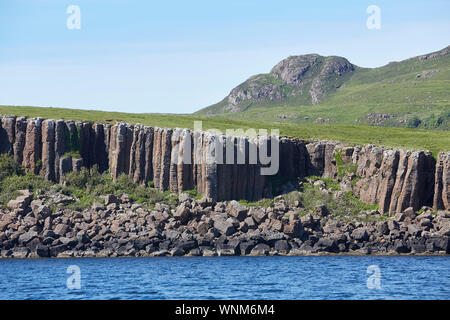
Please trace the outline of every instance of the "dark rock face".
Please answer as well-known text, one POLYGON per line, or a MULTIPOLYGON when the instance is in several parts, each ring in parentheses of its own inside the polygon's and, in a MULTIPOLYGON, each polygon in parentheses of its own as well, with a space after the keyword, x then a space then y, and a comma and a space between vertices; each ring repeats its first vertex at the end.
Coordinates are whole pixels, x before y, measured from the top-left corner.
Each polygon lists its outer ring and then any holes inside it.
POLYGON ((445 153, 441 152, 438 156, 436 167, 434 188, 433 207, 435 210, 444 209, 450 209, 450 153, 445 153))
MULTIPOLYGON (((8 209, 0 210, 0 258, 55 257, 71 257, 162 256, 167 255, 174 256, 287 255, 334 254, 450 254, 450 214, 444 211, 432 213, 431 209, 424 208, 423 213, 418 215, 410 208, 387 221, 369 222, 343 222, 330 215, 308 215, 300 218, 294 214, 285 217, 285 211, 292 212, 295 208, 287 205, 281 200, 277 200, 273 207, 265 208, 257 207, 247 208, 234 201, 214 203, 205 198, 199 202, 182 193, 179 198, 180 203, 176 206, 157 204, 152 212, 145 210, 123 197, 112 195, 105 196, 105 204, 81 211, 60 208, 52 210, 49 205, 64 196, 56 193, 42 194, 32 202, 33 194, 23 189, 20 196, 8 204, 8 209)), ((71 202, 75 199, 64 199, 71 202)))
POLYGON ((0 121, 0 153, 7 153, 11 155, 13 155, 14 151, 13 150, 13 146, 15 139, 15 127, 16 117, 14 116, 4 116, 0 121))
MULTIPOLYGON (((207 132, 192 132, 187 129, 177 129, 157 128, 121 123, 114 125, 93 124, 86 122, 16 118, 11 116, 2 116, 0 123, 0 152, 10 154, 29 171, 39 174, 50 180, 57 182, 68 172, 95 165, 103 172, 109 169, 114 180, 121 174, 126 174, 136 183, 146 183, 152 180, 155 187, 162 191, 169 190, 176 193, 197 188, 198 192, 216 201, 245 199, 251 201, 273 196, 272 192, 279 193, 290 192, 289 188, 278 190, 272 179, 261 174, 260 155, 253 159, 249 150, 259 150, 262 144, 271 143, 244 137, 217 136, 207 132), (227 145, 233 150, 234 163, 227 163, 227 145), (80 152, 80 159, 70 157, 64 154, 71 151, 80 152)), ((323 141, 307 143, 298 139, 282 137, 280 141, 280 165, 277 177, 283 179, 303 178, 311 175, 335 178, 344 171, 341 166, 352 166, 357 169, 351 173, 361 178, 354 187, 346 186, 367 203, 379 203, 380 212, 401 212, 410 206, 416 211, 425 205, 440 209, 450 209, 450 153, 440 153, 436 163, 430 152, 395 150, 369 145, 362 147, 347 147, 332 141, 323 141), (336 154, 340 156, 337 162, 336 154)), ((286 72, 280 69, 280 77, 286 72)), ((342 72, 331 68, 332 72, 342 72)))

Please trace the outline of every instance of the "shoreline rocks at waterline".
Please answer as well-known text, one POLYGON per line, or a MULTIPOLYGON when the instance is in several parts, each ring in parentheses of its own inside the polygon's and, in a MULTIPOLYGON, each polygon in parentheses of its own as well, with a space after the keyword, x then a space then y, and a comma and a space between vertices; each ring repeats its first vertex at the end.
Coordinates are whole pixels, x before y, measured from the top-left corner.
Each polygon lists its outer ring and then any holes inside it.
POLYGON ((18 198, 9 202, 7 208, 0 209, 0 258, 64 257, 112 257, 125 256, 132 257, 155 256, 242 256, 336 254, 372 255, 406 254, 450 254, 450 212, 433 210, 427 207, 422 208, 420 215, 412 207, 387 218, 376 211, 364 213, 368 221, 342 221, 330 214, 325 206, 319 206, 311 213, 299 217, 296 210, 299 204, 290 205, 281 197, 276 198, 273 208, 247 207, 235 201, 218 202, 206 197, 196 201, 185 194, 179 195, 179 205, 156 204, 153 210, 146 210, 139 204, 130 202, 127 196, 106 195, 103 203, 94 203, 92 208, 81 211, 65 210, 65 205, 76 200, 56 192, 33 199, 33 195, 24 189, 18 198))

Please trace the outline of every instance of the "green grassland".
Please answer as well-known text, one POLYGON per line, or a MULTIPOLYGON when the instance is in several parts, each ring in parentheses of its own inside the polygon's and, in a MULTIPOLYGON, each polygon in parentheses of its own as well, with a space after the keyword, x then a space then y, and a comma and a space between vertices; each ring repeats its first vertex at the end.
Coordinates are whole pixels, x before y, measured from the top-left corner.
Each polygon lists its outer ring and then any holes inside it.
POLYGON ((34 117, 41 117, 45 119, 58 119, 86 121, 114 124, 117 120, 132 123, 140 123, 144 125, 174 128, 193 128, 195 121, 203 121, 203 129, 217 129, 223 132, 227 129, 279 129, 282 135, 301 138, 307 140, 325 139, 341 141, 351 145, 362 145, 370 143, 378 145, 408 149, 431 150, 435 156, 439 151, 450 151, 450 132, 441 130, 429 130, 394 128, 384 128, 372 126, 353 125, 320 124, 302 123, 298 124, 292 123, 278 123, 268 122, 263 120, 233 119, 218 117, 206 117, 191 115, 159 114, 139 114, 58 108, 6 106, 0 106, 0 114, 34 117))

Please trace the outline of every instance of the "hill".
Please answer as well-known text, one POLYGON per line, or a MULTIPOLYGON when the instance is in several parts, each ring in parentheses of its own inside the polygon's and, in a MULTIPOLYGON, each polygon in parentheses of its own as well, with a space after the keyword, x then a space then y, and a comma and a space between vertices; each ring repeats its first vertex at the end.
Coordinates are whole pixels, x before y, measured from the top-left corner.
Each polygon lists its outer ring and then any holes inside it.
POLYGON ((450 45, 442 50, 398 62, 393 62, 378 68, 361 68, 351 63, 345 58, 333 56, 325 57, 315 54, 288 57, 277 64, 269 73, 256 75, 231 90, 230 94, 218 103, 198 111, 196 115, 259 120, 277 123, 328 123, 348 125, 359 124, 364 125, 449 130, 450 123, 450 45))

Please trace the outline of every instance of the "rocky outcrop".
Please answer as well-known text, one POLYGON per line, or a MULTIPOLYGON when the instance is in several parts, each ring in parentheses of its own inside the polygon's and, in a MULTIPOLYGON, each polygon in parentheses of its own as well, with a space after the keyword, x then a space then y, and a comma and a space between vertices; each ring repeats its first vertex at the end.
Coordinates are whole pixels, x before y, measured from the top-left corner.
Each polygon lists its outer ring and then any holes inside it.
POLYGON ((42 118, 37 118, 35 119, 29 119, 27 123, 26 137, 25 140, 26 141, 23 152, 23 160, 22 164, 25 170, 38 174, 40 169, 41 163, 41 155, 42 145, 41 134, 41 130, 42 118))
POLYGON ((236 201, 217 202, 204 198, 197 201, 184 194, 180 194, 177 206, 159 203, 151 210, 129 201, 128 196, 104 195, 105 204, 94 203, 92 208, 81 211, 70 210, 64 205, 74 202, 73 198, 54 192, 41 194, 33 201, 33 194, 21 189, 21 195, 8 203, 8 209, 0 209, 0 258, 61 257, 171 256, 288 255, 339 254, 361 255, 412 254, 416 255, 429 254, 445 255, 450 253, 450 213, 443 211, 432 213, 431 208, 424 208, 419 216, 410 208, 388 219, 377 219, 377 213, 364 213, 360 220, 344 221, 329 214, 325 206, 315 207, 315 214, 298 215, 298 206, 290 204, 282 197, 277 197, 273 206, 267 208, 243 206, 236 201))
POLYGON ((450 209, 449 181, 449 153, 440 153, 436 163, 430 152, 397 150, 373 145, 349 147, 334 141, 309 142, 294 138, 283 137, 279 138, 279 171, 275 177, 261 175, 261 171, 268 163, 262 163, 259 152, 262 146, 267 150, 270 140, 220 135, 183 129, 154 128, 138 124, 132 125, 121 122, 114 125, 72 121, 17 118, 13 116, 2 116, 0 124, 0 151, 11 155, 28 170, 58 183, 67 172, 80 169, 82 165, 89 168, 96 166, 100 172, 109 170, 114 180, 124 173, 136 183, 145 184, 153 182, 154 187, 162 191, 169 190, 176 193, 196 188, 198 192, 216 201, 239 199, 254 201, 285 192, 277 182, 299 179, 309 176, 319 176, 348 181, 346 190, 351 190, 366 203, 378 203, 381 212, 401 212, 410 207, 417 210, 423 206, 432 206, 436 209, 450 209))
POLYGON ((0 121, 0 140, 1 138, 0 146, 0 152, 3 153, 9 153, 7 154, 13 155, 14 151, 13 152, 13 147, 15 140, 15 127, 16 117, 14 116, 4 116, 0 121))
POLYGON ((434 188, 433 207, 436 210, 442 209, 446 209, 450 208, 450 153, 441 152, 438 156, 436 165, 435 180, 434 188))

